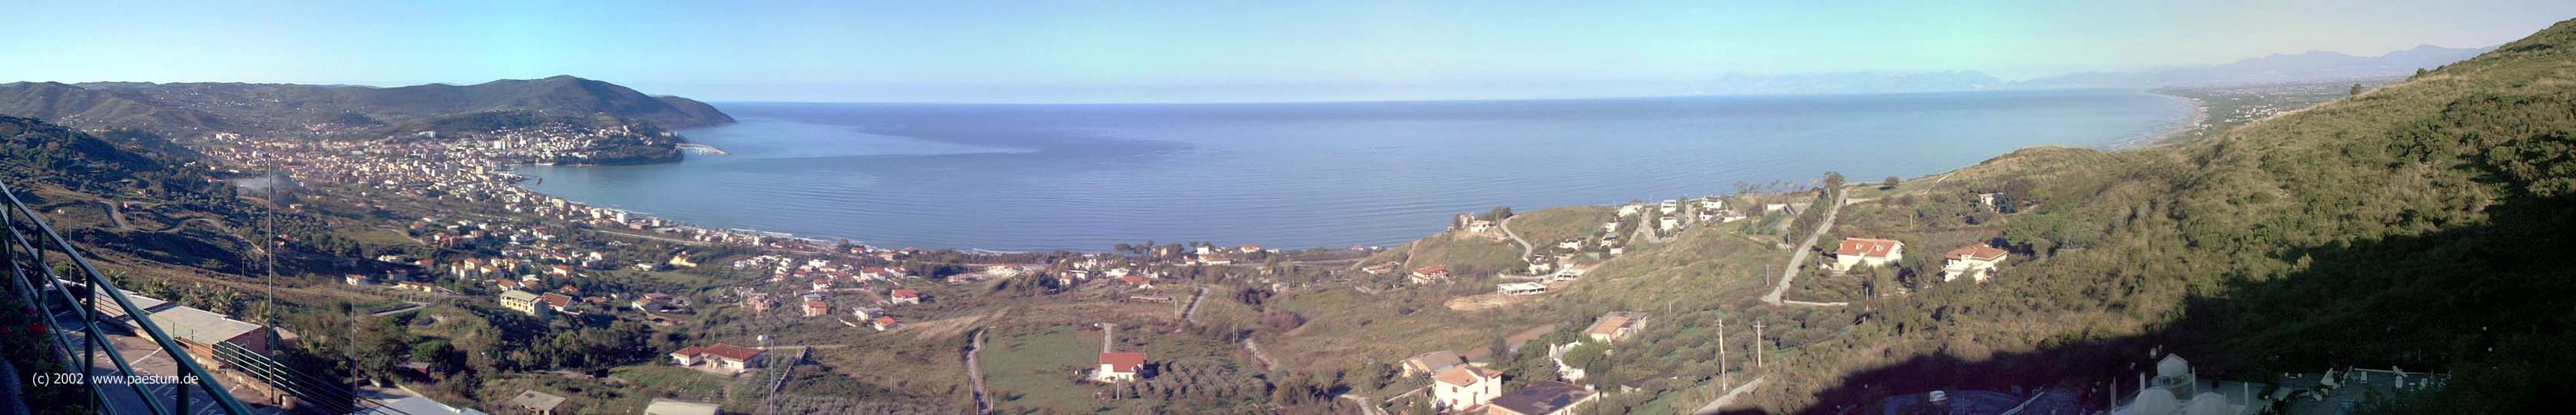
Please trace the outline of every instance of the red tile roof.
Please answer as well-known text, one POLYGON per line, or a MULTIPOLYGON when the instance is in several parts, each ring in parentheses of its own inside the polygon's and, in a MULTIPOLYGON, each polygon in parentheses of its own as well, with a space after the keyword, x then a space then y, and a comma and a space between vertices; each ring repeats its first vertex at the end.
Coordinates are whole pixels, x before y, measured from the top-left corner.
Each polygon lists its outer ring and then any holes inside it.
POLYGON ((1107 352, 1099 354, 1100 364, 1109 365, 1112 371, 1124 373, 1133 372, 1145 361, 1146 355, 1142 353, 1107 352))
POLYGON ((711 355, 731 360, 748 361, 762 354, 762 350, 751 348, 719 343, 714 345, 700 348, 702 354, 711 355))
POLYGON ((2002 259, 2008 251, 1982 244, 1955 249, 1946 253, 1945 258, 1954 259, 1970 259, 1982 261, 1992 261, 2002 259))
POLYGON ((895 298, 918 298, 919 294, 916 290, 910 289, 896 289, 891 291, 891 296, 895 298))
POLYGON ((542 300, 557 307, 565 307, 569 306, 573 298, 565 295, 553 293, 542 294, 542 300))
POLYGON ((1415 269, 1414 273, 1429 274, 1438 274, 1447 272, 1445 265, 1433 265, 1415 269))
POLYGON ((1863 238, 1846 238, 1834 254, 1838 256, 1847 256, 1854 255, 1870 257, 1889 257, 1900 243, 1895 240, 1863 238))

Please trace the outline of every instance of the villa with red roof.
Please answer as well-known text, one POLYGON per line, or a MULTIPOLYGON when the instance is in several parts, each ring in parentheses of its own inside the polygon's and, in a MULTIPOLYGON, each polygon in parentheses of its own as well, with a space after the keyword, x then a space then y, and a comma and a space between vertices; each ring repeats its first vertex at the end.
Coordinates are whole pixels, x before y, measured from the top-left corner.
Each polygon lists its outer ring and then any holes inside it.
POLYGON ((922 299, 921 295, 917 290, 909 289, 895 289, 890 291, 889 295, 891 303, 898 304, 920 304, 922 299))
POLYGON ((1873 267, 1883 266, 1901 260, 1903 255, 1903 242, 1886 239, 1860 238, 1846 238, 1834 253, 1836 271, 1847 271, 1862 265, 1873 267))
POLYGON ((671 353, 674 364, 685 367, 695 367, 705 364, 705 368, 728 373, 739 374, 759 365, 756 359, 764 352, 758 349, 720 343, 710 346, 690 346, 671 353))
POLYGON ((1449 279, 1450 275, 1448 268, 1444 265, 1431 265, 1413 270, 1410 276, 1412 282, 1418 284, 1426 284, 1439 282, 1443 282, 1449 279))
POLYGON ((1951 250, 1944 255, 1944 268, 1942 272, 1943 281, 1952 281, 1964 276, 1972 277, 1975 282, 1983 283, 1996 274, 1998 267, 2008 256, 2007 251, 1984 244, 1979 244, 1951 250))
POLYGON ((1143 353, 1105 352, 1099 354, 1099 369, 1093 376, 1094 380, 1105 382, 1128 382, 1136 380, 1147 356, 1143 353))

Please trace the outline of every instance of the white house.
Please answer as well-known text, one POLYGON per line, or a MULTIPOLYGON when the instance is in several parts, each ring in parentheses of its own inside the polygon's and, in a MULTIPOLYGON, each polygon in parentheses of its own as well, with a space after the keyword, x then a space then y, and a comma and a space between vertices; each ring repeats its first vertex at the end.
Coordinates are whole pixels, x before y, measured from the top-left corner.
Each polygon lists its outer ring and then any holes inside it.
POLYGON ((1642 313, 1630 312, 1608 312, 1598 319, 1595 324, 1587 328, 1584 332, 1587 338, 1597 342, 1610 343, 1627 338, 1644 326, 1646 315, 1642 313))
POLYGON ((756 360, 763 352, 763 350, 720 343, 710 346, 694 346, 683 348, 671 354, 674 363, 680 366, 695 366, 704 363, 717 370, 737 374, 744 372, 756 365, 756 360))
POLYGON ((1864 238, 1846 238, 1834 253, 1836 262, 1835 271, 1848 271, 1860 265, 1876 267, 1899 261, 1902 257, 1903 244, 1896 240, 1864 238))
POLYGON ((1515 282, 1498 284, 1498 292, 1505 295, 1530 295, 1543 294, 1548 290, 1545 284, 1534 282, 1515 282))
POLYGON ((1981 283, 1985 282, 1997 273, 1998 266, 2008 257, 2007 251, 1982 244, 1953 249, 1944 255, 1943 281, 1952 281, 1964 276, 1972 277, 1975 282, 1981 283))
POLYGON ((1131 382, 1137 380, 1138 374, 1147 356, 1142 353, 1105 352, 1099 354, 1099 369, 1094 375, 1095 380, 1103 382, 1131 382))
POLYGON ((1435 382, 1432 392, 1435 404, 1443 410, 1452 413, 1466 413, 1483 405, 1502 394, 1502 371, 1468 365, 1457 365, 1433 375, 1435 382))

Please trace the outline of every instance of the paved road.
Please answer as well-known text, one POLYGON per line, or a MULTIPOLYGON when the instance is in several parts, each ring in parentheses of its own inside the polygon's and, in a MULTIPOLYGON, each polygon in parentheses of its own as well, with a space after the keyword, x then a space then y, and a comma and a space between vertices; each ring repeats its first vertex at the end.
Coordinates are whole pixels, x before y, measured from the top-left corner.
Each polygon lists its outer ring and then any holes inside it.
POLYGON ((1195 324, 1195 312, 1198 308, 1198 305, 1202 302, 1210 290, 1202 285, 1199 289, 1198 294, 1187 304, 1183 313, 1183 319, 1187 322, 1195 324))
POLYGON ((1709 403, 1692 412, 1699 415, 1710 415, 1715 414, 1725 406, 1731 403, 1742 394, 1764 384, 1768 375, 1760 376, 1733 389, 1709 403))
POLYGON ((1500 229, 1512 240, 1523 248, 1523 252, 1520 257, 1525 259, 1531 257, 1534 253, 1534 246, 1519 236, 1511 229, 1510 224, 1513 220, 1519 218, 1519 214, 1504 218, 1499 224, 1500 229))
POLYGON ((1247 338, 1244 343, 1246 347, 1253 356, 1263 367, 1265 372, 1276 370, 1274 362, 1261 351, 1258 347, 1257 342, 1252 339, 1247 338))
POLYGON ((381 317, 424 308, 428 304, 423 302, 413 301, 405 301, 411 306, 381 312, 371 313, 371 316, 376 316, 381 317))
POLYGON ((1775 306, 1783 304, 1782 298, 1791 286, 1794 279, 1800 270, 1798 266, 1803 263, 1810 252, 1809 248, 1815 245, 1823 234, 1832 227, 1847 197, 1847 192, 1836 191, 1836 200, 1828 209, 1820 224, 1805 238, 1804 242, 1793 247, 1794 251, 1792 258, 1782 267, 1781 275, 1774 289, 1762 297, 1762 301, 1775 306))
POLYGON ((985 334, 985 329, 978 329, 974 334, 969 349, 966 350, 964 359, 967 366, 971 388, 976 407, 974 412, 979 415, 990 413, 992 407, 981 376, 977 353, 981 349, 985 334))
POLYGON ((120 205, 115 201, 103 201, 109 209, 109 214, 120 230, 127 230, 129 231, 134 229, 122 214, 120 205))

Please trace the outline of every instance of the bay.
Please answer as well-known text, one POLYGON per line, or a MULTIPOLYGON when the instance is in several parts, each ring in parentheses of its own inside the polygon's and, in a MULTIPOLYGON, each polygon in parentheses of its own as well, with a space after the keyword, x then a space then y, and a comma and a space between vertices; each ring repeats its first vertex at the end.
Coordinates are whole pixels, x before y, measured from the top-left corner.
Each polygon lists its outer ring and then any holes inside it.
POLYGON ((682 163, 605 167, 519 166, 534 190, 591 204, 626 209, 707 227, 756 229, 888 247, 1104 250, 1117 243, 1204 241, 1284 247, 1392 245, 1438 232, 1452 215, 1506 205, 1521 209, 1732 193, 1738 183, 1811 182, 1825 171, 1839 171, 1855 182, 1938 173, 2035 145, 2111 147, 2134 143, 2188 121, 2193 109, 2182 100, 2135 91, 2059 90, 1872 95, 1250 104, 1064 104, 716 103, 739 123, 681 131, 693 141, 723 149, 731 155, 692 154, 682 163))

